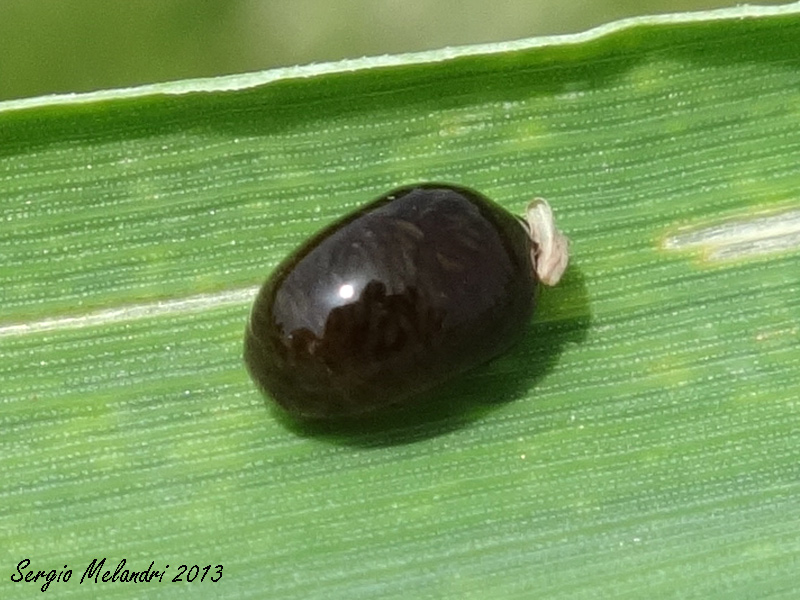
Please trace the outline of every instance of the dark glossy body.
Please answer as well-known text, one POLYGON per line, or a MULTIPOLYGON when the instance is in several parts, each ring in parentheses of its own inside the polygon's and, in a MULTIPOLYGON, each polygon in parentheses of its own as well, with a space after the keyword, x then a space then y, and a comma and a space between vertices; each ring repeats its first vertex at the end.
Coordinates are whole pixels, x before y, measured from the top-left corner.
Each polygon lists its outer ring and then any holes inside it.
POLYGON ((249 372, 261 388, 290 413, 309 418, 332 418, 358 415, 401 402, 503 352, 523 333, 533 311, 538 283, 530 260, 530 239, 521 221, 475 191, 442 184, 422 184, 393 191, 325 229, 288 257, 261 288, 254 305, 245 339, 245 359, 249 372))

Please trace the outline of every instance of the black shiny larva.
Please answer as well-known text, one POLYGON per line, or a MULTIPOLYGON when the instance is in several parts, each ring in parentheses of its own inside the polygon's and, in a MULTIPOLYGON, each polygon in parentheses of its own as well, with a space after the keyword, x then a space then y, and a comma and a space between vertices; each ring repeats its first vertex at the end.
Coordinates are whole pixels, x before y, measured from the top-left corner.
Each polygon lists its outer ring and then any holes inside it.
POLYGON ((539 280, 551 285, 557 282, 567 263, 567 241, 555 227, 549 205, 539 198, 530 203, 525 220, 515 216, 477 192, 456 185, 425 183, 395 189, 324 229, 286 258, 258 292, 246 330, 244 352, 246 367, 257 385, 292 416, 320 419, 358 416, 405 401, 503 352, 519 338, 534 311, 539 280))

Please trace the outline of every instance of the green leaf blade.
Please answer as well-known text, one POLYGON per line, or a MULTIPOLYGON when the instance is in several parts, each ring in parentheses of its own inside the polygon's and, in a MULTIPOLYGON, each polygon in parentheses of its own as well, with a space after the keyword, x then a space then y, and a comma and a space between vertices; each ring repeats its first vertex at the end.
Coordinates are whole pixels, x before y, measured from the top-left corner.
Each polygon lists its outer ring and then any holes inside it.
MULTIPOLYGON (((92 558, 106 557, 111 571, 123 557, 135 569, 224 564, 222 581, 187 584, 193 593, 235 598, 500 598, 679 597, 793 597, 800 549, 800 411, 800 291, 797 225, 800 149, 800 9, 795 6, 638 21, 594 35, 313 68, 75 97, 0 103, 0 288, 4 305, 0 314, 0 546, 6 571, 28 556, 34 569, 74 569, 72 581, 50 585, 66 598, 87 592, 78 580, 92 558), (546 292, 529 334, 513 352, 455 382, 448 391, 451 408, 394 432, 341 435, 290 426, 264 406, 241 365, 241 338, 253 292, 282 257, 318 228, 393 186, 421 180, 451 181, 475 187, 517 213, 533 195, 547 196, 572 244, 572 265, 561 285, 546 292)), ((107 597, 172 597, 178 584, 90 583, 107 597)), ((5 580, 2 597, 27 597, 37 586, 5 580)))

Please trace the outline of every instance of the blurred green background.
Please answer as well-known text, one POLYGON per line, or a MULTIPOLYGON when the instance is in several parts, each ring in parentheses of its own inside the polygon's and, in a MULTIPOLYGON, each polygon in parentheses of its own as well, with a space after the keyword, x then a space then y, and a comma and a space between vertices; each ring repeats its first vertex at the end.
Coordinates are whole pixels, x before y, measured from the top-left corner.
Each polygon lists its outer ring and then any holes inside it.
MULTIPOLYGON (((352 57, 423 50, 450 45, 460 45, 581 31, 616 19, 647 14, 716 8, 740 4, 730 0, 476 0, 124 0, 0 0, 0 100, 53 93, 85 91, 196 77, 204 77, 352 57)), ((764 2, 760 4, 785 4, 789 2, 764 2)))

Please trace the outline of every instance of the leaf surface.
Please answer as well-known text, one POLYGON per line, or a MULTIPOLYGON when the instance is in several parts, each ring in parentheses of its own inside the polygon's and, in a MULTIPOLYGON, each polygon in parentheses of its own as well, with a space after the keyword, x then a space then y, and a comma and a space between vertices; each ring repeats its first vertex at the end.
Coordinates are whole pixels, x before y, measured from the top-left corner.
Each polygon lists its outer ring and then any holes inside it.
POLYGON ((181 593, 224 598, 636 598, 795 598, 800 557, 800 81, 800 8, 796 5, 635 20, 588 34, 90 94, 0 103, 0 549, 3 598, 27 598, 43 584, 12 583, 19 561, 31 559, 29 570, 73 570, 71 580, 50 585, 61 596, 172 598, 181 593), (281 258, 323 225, 396 185, 443 180, 476 188, 516 213, 535 195, 548 198, 572 244, 572 264, 561 286, 547 291, 527 337, 515 350, 447 387, 440 405, 388 428, 346 432, 298 427, 265 408, 241 364, 242 335, 254 291, 281 258), (106 557, 105 568, 168 570, 161 583, 79 582, 91 561, 106 557), (212 566, 203 582, 171 583, 182 565, 212 566))

